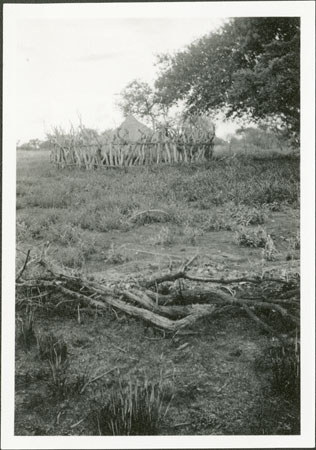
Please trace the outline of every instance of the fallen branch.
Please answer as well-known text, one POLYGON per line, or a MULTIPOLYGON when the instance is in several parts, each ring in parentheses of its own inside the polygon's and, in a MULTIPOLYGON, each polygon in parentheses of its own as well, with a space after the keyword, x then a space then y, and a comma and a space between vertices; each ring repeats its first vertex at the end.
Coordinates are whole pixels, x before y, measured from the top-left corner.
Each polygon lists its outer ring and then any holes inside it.
POLYGON ((260 284, 263 282, 270 282, 287 283, 287 281, 281 279, 269 278, 248 278, 244 277, 240 278, 230 279, 219 278, 219 279, 203 277, 193 276, 188 274, 184 274, 183 278, 191 281, 204 282, 210 283, 225 284, 229 284, 245 282, 246 283, 260 284))
POLYGON ((268 278, 247 278, 245 277, 232 279, 216 278, 218 279, 213 278, 194 276, 186 273, 187 268, 193 261, 198 256, 196 255, 185 265, 179 271, 172 274, 171 273, 154 277, 147 281, 143 282, 143 285, 149 288, 149 287, 160 284, 167 281, 174 281, 180 278, 186 279, 191 281, 221 284, 229 284, 245 282, 246 283, 260 284, 264 282, 274 282, 283 283, 287 284, 288 282, 282 279, 268 278))
MULTIPOLYGON (((171 273, 160 273, 152 275, 149 279, 137 280, 125 277, 109 286, 59 267, 42 258, 37 262, 46 269, 48 275, 35 279, 21 280, 21 274, 27 269, 28 256, 16 281, 17 288, 45 288, 45 293, 61 292, 63 296, 62 300, 55 302, 56 309, 61 303, 71 302, 69 298, 77 300, 76 308, 91 307, 107 311, 112 308, 117 316, 118 311, 143 320, 161 329, 175 333, 184 328, 194 324, 198 320, 203 317, 211 316, 236 309, 243 310, 262 328, 267 332, 275 335, 282 339, 277 331, 258 316, 261 310, 273 311, 292 323, 296 328, 300 325, 298 301, 294 298, 300 290, 293 288, 293 282, 287 282, 285 288, 289 288, 289 297, 281 298, 276 299, 264 295, 268 282, 274 283, 278 282, 285 283, 283 279, 253 278, 215 279, 190 275, 187 271, 199 255, 195 255, 183 263, 178 271, 171 273), (231 283, 254 283, 258 286, 254 297, 241 297, 242 293, 238 296, 232 291, 223 293, 224 286, 231 283), (157 287, 164 282, 172 283, 181 279, 186 280, 186 284, 176 291, 174 284, 169 294, 165 295, 159 293, 157 287), (215 283, 220 286, 204 289, 200 287, 193 289, 187 289, 188 281, 215 283), (262 284, 262 291, 261 296, 259 289, 262 284)), ((283 295, 277 292, 278 298, 283 295)), ((50 302, 54 298, 50 294, 50 302)))
POLYGON ((80 293, 68 289, 63 286, 57 285, 57 289, 64 293, 84 302, 103 309, 107 309, 106 303, 107 304, 116 308, 128 314, 148 321, 161 328, 171 331, 175 331, 179 329, 192 324, 204 315, 211 315, 216 307, 212 305, 193 305, 185 312, 189 312, 189 315, 179 320, 171 320, 146 309, 133 306, 126 303, 121 300, 107 296, 103 297, 104 302, 92 299, 80 293))
POLYGON ((148 288, 155 286, 164 282, 170 282, 175 281, 181 278, 184 278, 185 274, 184 271, 180 271, 173 274, 172 273, 161 275, 155 276, 148 280, 140 284, 148 288))
POLYGON ((30 249, 27 251, 26 258, 22 267, 15 281, 18 282, 26 268, 29 261, 30 253, 31 250, 30 249))

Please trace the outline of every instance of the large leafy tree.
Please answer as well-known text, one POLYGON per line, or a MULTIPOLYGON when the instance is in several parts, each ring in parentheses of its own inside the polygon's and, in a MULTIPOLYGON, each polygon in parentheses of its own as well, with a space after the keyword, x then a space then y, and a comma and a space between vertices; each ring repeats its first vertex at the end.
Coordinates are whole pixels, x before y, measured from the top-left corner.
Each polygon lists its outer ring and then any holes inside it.
POLYGON ((155 129, 157 120, 161 115, 166 115, 167 109, 159 100, 155 91, 148 83, 136 79, 132 81, 122 90, 118 104, 124 116, 133 115, 150 123, 154 130, 155 129))
POLYGON ((229 20, 221 29, 203 37, 175 55, 160 55, 158 61, 160 72, 155 86, 161 102, 171 105, 181 100, 185 102, 186 112, 215 112, 219 110, 225 111, 226 117, 248 117, 260 124, 270 124, 298 141, 300 125, 300 19, 293 17, 275 17, 259 18, 237 18, 229 20))

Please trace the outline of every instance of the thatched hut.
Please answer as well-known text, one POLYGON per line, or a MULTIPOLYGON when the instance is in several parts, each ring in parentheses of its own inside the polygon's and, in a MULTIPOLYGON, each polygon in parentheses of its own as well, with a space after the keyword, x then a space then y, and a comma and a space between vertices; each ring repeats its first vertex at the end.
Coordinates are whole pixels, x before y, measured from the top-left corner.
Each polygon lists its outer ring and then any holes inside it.
POLYGON ((136 118, 131 115, 128 115, 120 126, 116 130, 118 136, 128 141, 133 142, 137 142, 141 140, 144 136, 148 137, 152 135, 153 133, 151 129, 137 120, 136 118))

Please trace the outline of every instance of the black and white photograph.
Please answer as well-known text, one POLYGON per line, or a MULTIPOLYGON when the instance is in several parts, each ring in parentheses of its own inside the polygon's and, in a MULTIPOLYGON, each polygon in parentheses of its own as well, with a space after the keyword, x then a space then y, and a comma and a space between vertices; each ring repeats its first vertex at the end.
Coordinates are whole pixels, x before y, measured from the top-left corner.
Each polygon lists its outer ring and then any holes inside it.
POLYGON ((3 84, 2 395, 2 448, 304 448, 315 446, 315 109, 315 2, 210 2, 3 4, 3 84))

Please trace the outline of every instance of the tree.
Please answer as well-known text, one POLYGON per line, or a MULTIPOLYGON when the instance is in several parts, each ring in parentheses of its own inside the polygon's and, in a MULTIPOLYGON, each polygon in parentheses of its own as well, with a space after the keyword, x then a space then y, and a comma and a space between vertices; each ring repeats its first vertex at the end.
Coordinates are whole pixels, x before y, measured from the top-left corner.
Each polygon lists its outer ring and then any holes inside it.
POLYGON ((219 30, 203 37, 175 55, 160 55, 158 61, 161 70, 154 86, 161 101, 170 106, 180 100, 184 101, 187 112, 216 112, 223 109, 227 117, 243 117, 248 116, 260 124, 268 124, 280 130, 298 141, 300 126, 300 19, 292 17, 270 17, 266 18, 236 18, 229 21, 219 30))
POLYGON ((154 130, 155 128, 157 118, 160 112, 155 92, 148 83, 138 80, 133 80, 128 84, 120 94, 121 99, 118 104, 124 116, 130 115, 134 115, 141 119, 149 120, 154 130))

